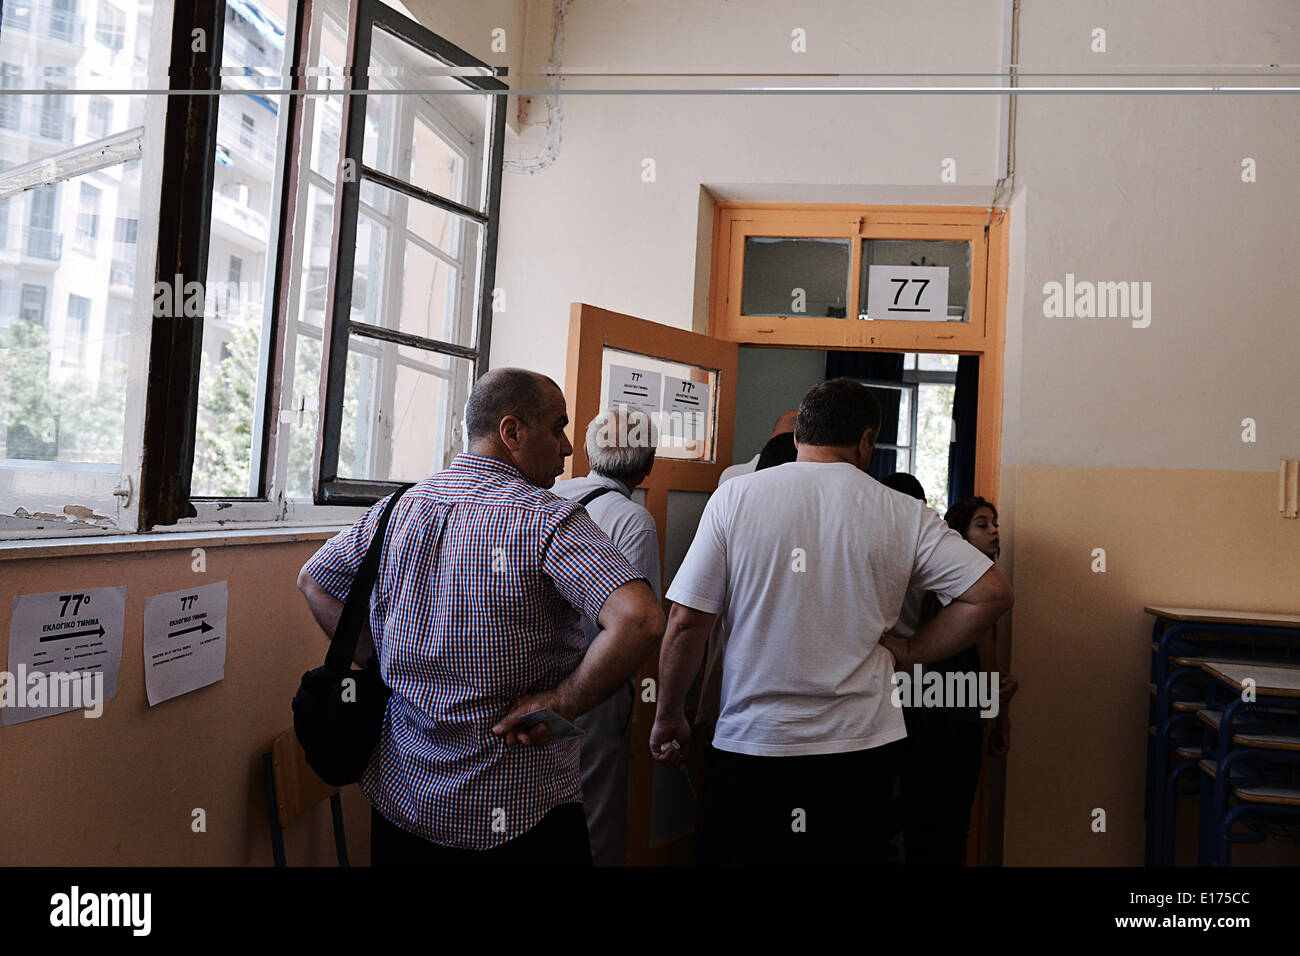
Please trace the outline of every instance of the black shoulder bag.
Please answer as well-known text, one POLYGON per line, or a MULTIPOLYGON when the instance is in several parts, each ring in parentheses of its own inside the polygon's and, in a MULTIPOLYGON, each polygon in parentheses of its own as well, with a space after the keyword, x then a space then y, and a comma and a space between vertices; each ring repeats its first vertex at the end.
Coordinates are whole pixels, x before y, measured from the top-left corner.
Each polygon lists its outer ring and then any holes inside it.
POLYGON ((363 623, 369 615, 370 598, 377 576, 387 526, 397 500, 411 485, 405 485, 392 495, 381 516, 367 552, 352 583, 323 666, 305 673, 292 702, 295 733, 305 752, 307 763, 326 783, 337 787, 356 782, 363 774, 378 743, 390 692, 380 675, 377 654, 371 657, 362 671, 350 668, 363 623))

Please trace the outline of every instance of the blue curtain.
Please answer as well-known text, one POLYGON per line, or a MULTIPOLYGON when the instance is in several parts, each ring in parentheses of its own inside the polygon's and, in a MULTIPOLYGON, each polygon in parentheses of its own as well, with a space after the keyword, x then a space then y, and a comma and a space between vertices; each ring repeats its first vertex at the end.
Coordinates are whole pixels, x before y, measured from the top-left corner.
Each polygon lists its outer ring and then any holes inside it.
POLYGON ((959 356, 953 408, 955 439, 950 445, 948 502, 950 507, 957 501, 974 495, 975 458, 977 415, 977 401, 979 378, 979 356, 959 356))

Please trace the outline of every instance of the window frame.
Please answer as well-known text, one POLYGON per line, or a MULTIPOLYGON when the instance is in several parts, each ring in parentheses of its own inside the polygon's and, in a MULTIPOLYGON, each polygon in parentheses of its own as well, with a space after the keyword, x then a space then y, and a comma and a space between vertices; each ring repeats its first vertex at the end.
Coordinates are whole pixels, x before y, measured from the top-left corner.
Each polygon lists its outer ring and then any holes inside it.
MULTIPOLYGON (((246 498, 194 498, 190 491, 198 418, 198 390, 204 316, 152 319, 153 281, 207 276, 220 96, 209 93, 219 85, 225 22, 231 9, 225 0, 196 0, 188 4, 156 0, 150 27, 151 59, 149 89, 195 90, 199 92, 145 95, 145 125, 111 137, 115 158, 65 174, 65 180, 114 162, 140 161, 140 188, 135 265, 136 281, 128 334, 133 342, 148 342, 149 360, 128 365, 126 418, 120 466, 50 461, 10 462, 0 470, 0 493, 29 510, 0 526, 0 540, 33 540, 153 532, 185 532, 233 528, 260 529, 347 524, 398 483, 365 483, 323 496, 320 491, 321 427, 313 444, 312 499, 287 499, 287 433, 279 430, 287 326, 299 324, 295 297, 304 277, 292 272, 301 192, 312 174, 310 124, 304 125, 303 90, 314 85, 304 68, 317 0, 291 0, 285 34, 285 71, 292 71, 282 113, 276 164, 284 170, 268 253, 271 291, 259 373, 267 383, 255 412, 253 453, 261 456, 259 495, 246 498), (92 506, 96 522, 38 520, 40 513, 57 512, 64 502, 92 506), (194 29, 205 29, 210 39, 207 50, 192 50, 194 29)), ((470 384, 487 370, 507 97, 494 96, 483 177, 489 180, 485 213, 456 209, 460 215, 485 216, 475 307, 477 358, 470 384)), ((390 30, 451 65, 479 67, 486 75, 464 78, 483 90, 505 91, 504 70, 491 68, 376 0, 342 0, 351 57, 359 17, 390 30)), ((332 333, 336 270, 332 248, 323 339, 332 333)), ((344 154, 350 96, 345 88, 338 162, 344 154)), ((324 341, 319 395, 329 388, 324 341)), ((337 224, 341 175, 335 172, 334 205, 337 224)), ((45 323, 50 323, 47 291, 45 323)))
MULTIPOLYGON (((4 515, 0 515, 0 540, 44 540, 135 532, 138 528, 138 485, 145 403, 146 367, 139 362, 127 365, 124 387, 126 405, 120 463, 109 464, 32 459, 6 459, 0 467, 0 500, 5 501, 4 515)), ((152 274, 151 258, 156 247, 157 225, 162 207, 160 187, 167 95, 144 92, 160 88, 174 59, 173 0, 155 0, 147 30, 150 38, 147 76, 134 86, 140 91, 129 94, 143 99, 143 123, 91 143, 75 145, 71 135, 75 113, 63 108, 62 119, 69 136, 55 152, 4 170, 5 185, 16 195, 26 194, 30 229, 30 209, 44 184, 55 187, 48 195, 56 197, 64 183, 103 169, 139 161, 138 218, 144 222, 134 255, 137 274, 152 274)), ((132 299, 130 334, 133 341, 144 341, 149 333, 150 288, 137 282, 132 299)), ((52 289, 44 285, 44 320, 47 331, 51 330, 52 289)), ((63 235, 59 230, 60 201, 53 199, 56 239, 61 248, 63 235)), ((44 76, 67 76, 66 69, 44 70, 44 76)), ((33 114, 32 137, 38 133, 33 114)), ((31 84, 39 89, 39 74, 31 84)))
MULTIPOLYGON (((908 395, 908 411, 907 418, 909 443, 887 443, 876 441, 873 446, 878 449, 907 453, 906 468, 901 463, 896 470, 913 473, 915 469, 917 413, 919 394, 919 383, 890 381, 854 377, 856 381, 870 388, 895 391, 908 395)), ((899 421, 903 418, 900 412, 899 421)))
POLYGON ((327 300, 333 306, 325 324, 322 352, 323 377, 318 424, 318 454, 313 479, 315 504, 369 505, 402 486, 400 481, 340 478, 338 466, 348 348, 352 328, 364 329, 364 336, 441 353, 474 362, 471 383, 488 369, 491 328, 491 291, 494 286, 506 115, 505 85, 495 76, 456 76, 464 85, 499 94, 493 100, 485 150, 486 169, 485 212, 475 209, 397 179, 364 163, 365 123, 369 68, 374 30, 379 27, 451 68, 492 70, 491 67, 378 0, 357 0, 351 31, 352 94, 345 97, 340 140, 344 157, 356 159, 356 176, 335 178, 335 227, 331 258, 333 267, 327 300), (433 340, 394 330, 351 321, 351 300, 362 183, 367 180, 479 223, 484 229, 477 270, 478 310, 474 347, 433 340))

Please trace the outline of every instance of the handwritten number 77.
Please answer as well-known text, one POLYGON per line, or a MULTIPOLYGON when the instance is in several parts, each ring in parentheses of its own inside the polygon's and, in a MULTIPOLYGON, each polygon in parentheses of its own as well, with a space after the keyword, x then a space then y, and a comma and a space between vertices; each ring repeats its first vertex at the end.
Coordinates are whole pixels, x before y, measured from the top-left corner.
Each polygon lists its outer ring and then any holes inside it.
POLYGON ((919 306, 921 298, 926 288, 931 280, 918 278, 914 279, 900 278, 894 278, 889 281, 900 285, 895 295, 893 303, 896 307, 899 303, 899 298, 909 282, 913 282, 919 284, 914 303, 915 306, 919 306))

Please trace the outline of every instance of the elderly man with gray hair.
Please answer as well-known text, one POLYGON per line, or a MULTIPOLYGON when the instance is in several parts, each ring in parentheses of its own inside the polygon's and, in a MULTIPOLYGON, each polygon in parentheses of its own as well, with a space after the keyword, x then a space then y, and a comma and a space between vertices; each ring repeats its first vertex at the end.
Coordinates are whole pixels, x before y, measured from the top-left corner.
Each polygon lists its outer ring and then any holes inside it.
MULTIPOLYGON (((658 538, 654 519, 645 508, 631 500, 633 490, 651 473, 657 441, 656 428, 648 415, 638 409, 604 412, 588 424, 585 444, 590 466, 589 476, 555 482, 553 493, 582 503, 596 525, 608 535, 629 563, 644 575, 659 598, 661 583, 658 538)), ((622 866, 626 863, 630 728, 636 688, 629 680, 602 703, 576 721, 585 732, 581 747, 581 771, 584 807, 590 833, 593 862, 599 866, 622 866)), ((588 641, 596 636, 596 624, 582 620, 588 641)))

